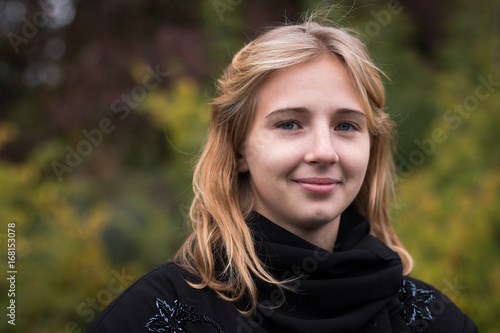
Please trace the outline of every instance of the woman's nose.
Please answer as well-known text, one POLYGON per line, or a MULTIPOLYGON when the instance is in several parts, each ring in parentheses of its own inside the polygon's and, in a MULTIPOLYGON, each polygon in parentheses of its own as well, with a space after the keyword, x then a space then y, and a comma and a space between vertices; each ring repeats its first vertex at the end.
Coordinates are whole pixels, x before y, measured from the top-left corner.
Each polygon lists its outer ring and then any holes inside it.
POLYGON ((335 144, 333 138, 330 128, 323 128, 321 129, 316 129, 312 131, 309 136, 308 150, 305 155, 305 161, 309 163, 326 164, 330 164, 338 162, 339 158, 337 152, 335 148, 335 144))

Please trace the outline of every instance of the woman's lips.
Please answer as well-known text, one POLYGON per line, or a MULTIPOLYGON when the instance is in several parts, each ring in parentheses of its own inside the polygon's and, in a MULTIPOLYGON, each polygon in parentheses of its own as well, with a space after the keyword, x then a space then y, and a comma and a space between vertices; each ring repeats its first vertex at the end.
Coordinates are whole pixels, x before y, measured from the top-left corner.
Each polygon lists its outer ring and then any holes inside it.
POLYGON ((295 179, 294 181, 303 188, 308 191, 317 194, 327 194, 333 191, 337 186, 340 182, 339 180, 331 178, 318 178, 315 177, 311 178, 303 178, 295 179))

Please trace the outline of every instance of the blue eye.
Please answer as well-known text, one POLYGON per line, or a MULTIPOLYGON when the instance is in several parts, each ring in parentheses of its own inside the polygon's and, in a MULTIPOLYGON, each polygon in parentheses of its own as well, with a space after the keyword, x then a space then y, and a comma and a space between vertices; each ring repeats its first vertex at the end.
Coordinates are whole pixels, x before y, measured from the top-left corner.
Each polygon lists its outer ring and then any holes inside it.
POLYGON ((288 122, 283 122, 278 125, 278 127, 284 130, 291 130, 298 129, 298 124, 294 122, 290 121, 286 121, 288 122))
POLYGON ((341 124, 337 125, 336 129, 338 129, 340 131, 348 131, 353 129, 353 125, 349 123, 345 122, 343 123, 339 123, 341 124))

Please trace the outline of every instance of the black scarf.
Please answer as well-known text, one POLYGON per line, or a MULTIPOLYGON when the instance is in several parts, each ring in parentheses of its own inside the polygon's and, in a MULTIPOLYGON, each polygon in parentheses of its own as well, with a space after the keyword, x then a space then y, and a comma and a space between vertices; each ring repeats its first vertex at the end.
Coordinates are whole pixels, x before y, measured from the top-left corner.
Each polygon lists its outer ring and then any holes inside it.
POLYGON ((273 223, 261 215, 254 212, 247 221, 254 234, 256 246, 259 256, 275 277, 281 280, 301 276, 298 280, 289 283, 297 292, 285 291, 285 300, 283 304, 281 295, 276 288, 260 280, 256 281, 259 292, 259 300, 258 313, 254 319, 260 326, 270 331, 303 332, 330 332, 345 333, 357 332, 367 325, 385 308, 392 302, 401 285, 402 275, 402 264, 399 256, 380 241, 369 234, 370 225, 367 219, 347 209, 342 215, 337 239, 333 253, 319 248, 273 223))

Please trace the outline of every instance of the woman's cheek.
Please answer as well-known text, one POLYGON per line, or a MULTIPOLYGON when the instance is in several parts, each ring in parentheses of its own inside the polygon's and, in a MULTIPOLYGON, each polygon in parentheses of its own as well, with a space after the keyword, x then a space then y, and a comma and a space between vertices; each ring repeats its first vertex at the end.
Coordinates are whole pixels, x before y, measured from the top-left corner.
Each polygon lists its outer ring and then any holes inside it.
POLYGON ((262 154, 268 153, 268 150, 272 150, 272 149, 275 144, 275 140, 273 140, 272 134, 270 131, 258 130, 250 133, 244 146, 244 154, 249 160, 257 158, 262 154))
POLYGON ((344 158, 340 157, 339 160, 344 162, 344 172, 348 175, 352 177, 358 177, 363 179, 366 173, 367 168, 369 160, 369 150, 363 149, 358 149, 356 150, 352 150, 344 155, 344 158))

